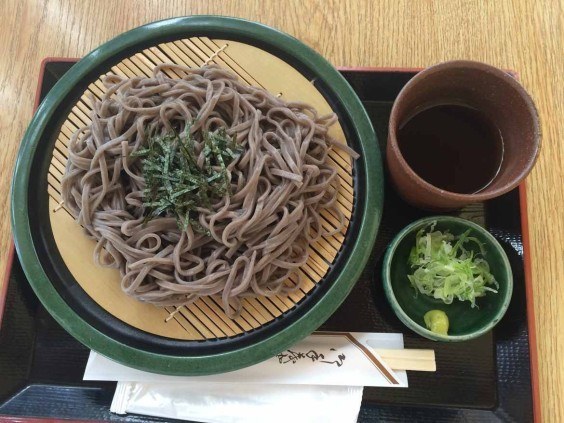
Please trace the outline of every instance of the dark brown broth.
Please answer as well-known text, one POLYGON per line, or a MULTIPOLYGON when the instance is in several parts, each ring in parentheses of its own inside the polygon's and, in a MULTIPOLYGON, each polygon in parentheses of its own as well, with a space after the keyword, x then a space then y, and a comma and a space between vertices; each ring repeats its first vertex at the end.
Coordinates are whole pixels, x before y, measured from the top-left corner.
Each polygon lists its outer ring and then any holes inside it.
POLYGON ((487 186, 494 178, 498 172, 503 158, 503 141, 500 131, 483 113, 470 107, 458 105, 439 105, 421 111, 406 122, 399 130, 398 141, 401 153, 411 168, 422 178, 434 186, 448 191, 467 194, 476 192, 487 186))

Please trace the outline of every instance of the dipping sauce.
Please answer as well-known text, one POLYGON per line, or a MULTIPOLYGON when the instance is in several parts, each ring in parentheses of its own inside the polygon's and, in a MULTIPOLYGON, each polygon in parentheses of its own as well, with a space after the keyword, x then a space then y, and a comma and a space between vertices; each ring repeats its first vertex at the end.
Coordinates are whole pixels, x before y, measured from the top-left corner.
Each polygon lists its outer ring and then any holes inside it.
POLYGON ((403 156, 413 171, 426 181, 438 188, 457 193, 470 194, 480 191, 490 184, 499 171, 503 158, 503 140, 499 129, 481 112, 470 107, 459 105, 439 105, 423 110, 415 115, 399 128, 398 143, 403 156))

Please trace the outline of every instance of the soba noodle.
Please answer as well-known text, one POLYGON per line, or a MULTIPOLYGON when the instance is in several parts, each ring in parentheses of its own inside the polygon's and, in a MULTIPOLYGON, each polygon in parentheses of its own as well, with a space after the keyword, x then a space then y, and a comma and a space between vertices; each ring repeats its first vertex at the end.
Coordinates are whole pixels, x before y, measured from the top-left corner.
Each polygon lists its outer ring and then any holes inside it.
POLYGON ((104 81, 106 91, 101 99, 93 99, 92 123, 75 132, 69 143, 69 158, 62 184, 63 203, 88 234, 97 241, 94 260, 102 266, 119 268, 123 292, 139 300, 161 306, 179 306, 188 304, 203 296, 220 295, 225 312, 232 317, 241 309, 240 299, 247 296, 268 296, 287 293, 298 288, 301 280, 298 270, 308 260, 308 246, 323 236, 329 236, 343 229, 344 218, 336 204, 339 181, 337 171, 328 160, 328 151, 333 145, 356 157, 351 149, 332 141, 327 130, 337 119, 335 115, 319 116, 315 109, 300 102, 286 102, 263 89, 242 84, 234 74, 215 66, 192 69, 175 65, 156 66, 152 77, 126 78, 110 74, 104 81), (195 151, 202 155, 203 133, 223 128, 244 151, 227 166, 232 192, 214 200, 210 207, 198 207, 198 223, 206 232, 196 231, 190 224, 185 231, 180 229, 174 216, 146 218, 142 161, 134 153, 146 147, 149 133, 181 133, 188 130, 195 141, 195 151), (341 222, 334 231, 326 231, 319 214, 326 209, 341 222), (182 77, 170 78, 166 72, 174 72, 182 77))

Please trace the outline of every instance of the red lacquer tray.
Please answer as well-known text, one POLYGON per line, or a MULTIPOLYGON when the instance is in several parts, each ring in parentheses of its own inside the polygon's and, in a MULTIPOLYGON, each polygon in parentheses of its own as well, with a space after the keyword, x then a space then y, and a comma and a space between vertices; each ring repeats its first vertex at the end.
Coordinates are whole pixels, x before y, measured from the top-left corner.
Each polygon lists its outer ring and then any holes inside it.
MULTIPOLYGON (((366 388, 359 421, 513 421, 517 422, 540 421, 536 343, 531 277, 525 184, 519 188, 499 198, 458 213, 486 226, 503 245, 510 259, 514 274, 514 296, 507 314, 494 332, 473 341, 456 344, 433 343, 411 332, 400 323, 387 304, 380 286, 380 260, 386 245, 401 228, 426 214, 403 204, 390 187, 386 187, 384 213, 372 259, 353 291, 338 311, 320 329, 372 332, 404 332, 406 347, 436 349, 437 373, 409 372, 409 389, 366 388)), ((53 419, 147 421, 163 421, 159 419, 131 415, 120 417, 109 414, 109 406, 115 387, 114 383, 82 382, 82 376, 88 353, 87 349, 64 331, 44 310, 30 288, 12 248, 9 252, 8 267, 0 297, 0 420, 30 421, 31 417, 53 419)), ((366 107, 377 133, 381 148, 385 146, 389 111, 395 98, 405 83, 417 73, 419 69, 384 68, 340 68, 342 73, 356 91, 366 107)), ((36 106, 57 81, 74 63, 75 59, 48 58, 42 62, 36 99, 36 106)))

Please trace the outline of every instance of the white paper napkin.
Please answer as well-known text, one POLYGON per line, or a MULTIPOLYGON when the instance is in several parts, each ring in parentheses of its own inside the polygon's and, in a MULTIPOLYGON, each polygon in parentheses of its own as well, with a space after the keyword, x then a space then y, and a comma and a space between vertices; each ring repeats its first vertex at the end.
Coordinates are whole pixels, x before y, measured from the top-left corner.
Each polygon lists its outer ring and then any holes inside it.
POLYGON ((329 423, 353 423, 357 421, 362 399, 363 387, 271 384, 267 385, 255 384, 236 385, 231 383, 208 382, 194 383, 119 382, 110 411, 120 414, 130 413, 210 423, 302 423, 320 422, 329 423))

